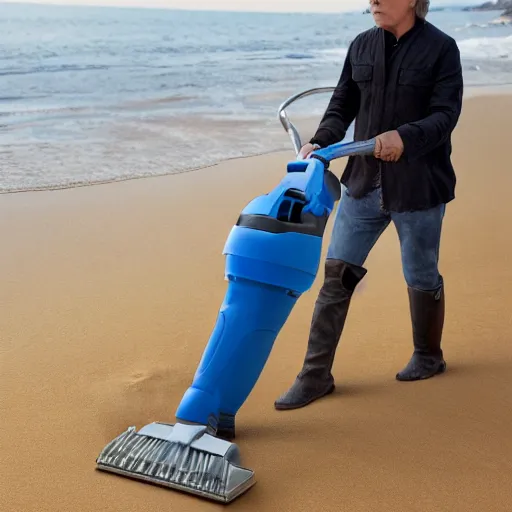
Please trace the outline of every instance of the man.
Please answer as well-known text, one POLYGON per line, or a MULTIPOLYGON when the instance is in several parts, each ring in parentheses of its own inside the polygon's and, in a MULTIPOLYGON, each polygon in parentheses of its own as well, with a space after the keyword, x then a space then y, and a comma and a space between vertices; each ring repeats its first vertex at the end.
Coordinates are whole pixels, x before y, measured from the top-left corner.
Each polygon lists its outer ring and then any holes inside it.
POLYGON ((451 162, 451 134, 459 119, 462 104, 463 82, 459 51, 454 40, 425 20, 430 0, 371 0, 371 11, 377 26, 357 36, 350 46, 339 81, 314 138, 301 149, 300 155, 306 159, 314 149, 341 141, 355 118, 355 141, 377 137, 374 155, 350 157, 341 179, 344 189, 338 208, 325 266, 325 278, 315 305, 303 367, 290 389, 274 403, 277 410, 302 407, 334 391, 334 381, 331 370, 354 290, 367 272, 363 265, 369 253, 383 231, 393 222, 399 236, 403 271, 408 290, 414 347, 412 359, 395 377, 401 381, 413 381, 430 378, 446 370, 441 343, 444 320, 444 284, 438 269, 439 248, 445 205, 453 199, 456 179, 451 162))

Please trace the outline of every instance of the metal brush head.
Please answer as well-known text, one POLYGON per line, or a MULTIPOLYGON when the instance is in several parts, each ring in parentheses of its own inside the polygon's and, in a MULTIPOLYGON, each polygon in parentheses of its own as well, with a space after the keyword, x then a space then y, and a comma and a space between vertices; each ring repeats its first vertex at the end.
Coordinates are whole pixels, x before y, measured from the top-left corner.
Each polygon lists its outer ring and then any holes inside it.
POLYGON ((137 432, 135 427, 131 427, 108 444, 101 452, 96 461, 98 469, 189 493, 219 502, 229 503, 249 489, 255 483, 253 471, 240 467, 240 455, 237 445, 214 437, 206 432, 206 427, 196 425, 151 423, 137 432))

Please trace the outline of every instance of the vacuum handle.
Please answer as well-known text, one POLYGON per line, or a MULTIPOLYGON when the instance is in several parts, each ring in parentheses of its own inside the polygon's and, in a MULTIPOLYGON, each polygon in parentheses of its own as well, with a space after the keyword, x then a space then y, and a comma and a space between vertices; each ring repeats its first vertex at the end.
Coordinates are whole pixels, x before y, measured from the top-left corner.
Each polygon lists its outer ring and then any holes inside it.
POLYGON ((295 126, 291 121, 286 113, 285 109, 294 102, 302 98, 308 97, 308 96, 320 93, 333 92, 336 87, 329 86, 327 87, 319 87, 306 90, 289 97, 278 107, 278 117, 285 131, 287 132, 291 139, 296 155, 298 155, 302 146, 301 138, 299 133, 295 126))
MULTIPOLYGON (((365 141, 347 142, 340 141, 327 147, 315 151, 310 155, 317 158, 302 160, 297 159, 288 163, 287 169, 289 174, 286 186, 290 187, 296 177, 296 173, 304 173, 305 183, 304 188, 307 202, 302 213, 310 212, 317 216, 321 216, 331 212, 335 201, 339 199, 340 191, 328 192, 328 182, 325 178, 325 171, 330 161, 339 158, 355 155, 366 155, 373 154, 377 140, 373 138, 365 141)), ((285 110, 289 105, 301 98, 318 93, 333 92, 336 87, 318 87, 301 92, 290 97, 278 107, 278 117, 283 127, 291 138, 297 157, 302 146, 300 135, 293 123, 289 119, 285 110)), ((336 181, 338 188, 340 181, 336 181)))
MULTIPOLYGON (((353 155, 366 155, 373 154, 375 147, 375 138, 369 140, 345 143, 339 142, 327 147, 313 152, 312 155, 316 155, 327 161, 330 161, 335 159, 353 155)), ((295 94, 284 101, 278 108, 278 117, 284 129, 290 136, 296 155, 298 155, 302 146, 302 142, 299 132, 289 118, 285 110, 288 106, 299 99, 312 95, 320 93, 333 92, 336 87, 320 87, 314 88, 295 94)))
POLYGON ((374 153, 376 142, 376 138, 362 141, 357 141, 345 143, 341 142, 336 143, 319 150, 314 151, 311 156, 317 156, 329 162, 335 159, 355 155, 370 155, 374 153))

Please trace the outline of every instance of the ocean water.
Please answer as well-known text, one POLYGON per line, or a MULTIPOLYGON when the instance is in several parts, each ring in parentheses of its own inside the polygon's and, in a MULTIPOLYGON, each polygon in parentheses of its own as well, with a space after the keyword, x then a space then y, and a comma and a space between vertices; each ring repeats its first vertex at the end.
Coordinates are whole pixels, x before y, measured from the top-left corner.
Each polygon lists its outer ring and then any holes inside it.
MULTIPOLYGON (((164 10, 0 4, 0 192, 55 188, 187 171, 231 158, 290 148, 292 143, 276 118, 277 106, 290 95, 314 87, 336 85, 348 45, 357 33, 372 26, 372 17, 361 13, 339 14, 272 14, 193 12, 164 10)), ((431 12, 429 20, 456 38, 463 57, 465 81, 468 86, 502 85, 512 83, 512 27, 488 24, 500 14, 496 12, 474 13, 457 10, 431 12)), ((302 120, 312 116, 318 121, 329 99, 327 93, 300 100, 287 111, 300 130, 305 129, 302 120)))

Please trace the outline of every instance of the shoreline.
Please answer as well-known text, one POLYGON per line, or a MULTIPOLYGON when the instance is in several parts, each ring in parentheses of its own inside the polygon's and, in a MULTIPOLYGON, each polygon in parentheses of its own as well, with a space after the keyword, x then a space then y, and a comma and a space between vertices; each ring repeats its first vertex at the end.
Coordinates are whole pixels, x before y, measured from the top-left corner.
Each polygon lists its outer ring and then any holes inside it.
MULTIPOLYGON (((86 182, 67 183, 60 185, 53 185, 25 188, 10 190, 0 190, 0 196, 7 195, 15 195, 33 192, 53 192, 78 188, 96 187, 102 185, 111 185, 128 181, 132 181, 156 178, 160 178, 191 173, 221 165, 222 163, 231 161, 257 157, 259 156, 291 152, 293 159, 293 150, 291 140, 289 142, 290 150, 285 150, 278 148, 260 152, 247 153, 242 155, 224 158, 205 165, 174 171, 163 171, 159 173, 124 176, 113 179, 97 180, 86 182)), ((464 93, 464 103, 481 98, 512 95, 512 84, 505 84, 501 85, 475 86, 466 86, 464 93)), ((313 122, 306 116, 300 116, 299 119, 303 122, 313 122)), ((277 107, 276 109, 275 123, 278 128, 280 124, 277 116, 277 107)), ((289 137, 282 128, 282 134, 289 140, 289 137)))

